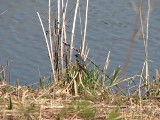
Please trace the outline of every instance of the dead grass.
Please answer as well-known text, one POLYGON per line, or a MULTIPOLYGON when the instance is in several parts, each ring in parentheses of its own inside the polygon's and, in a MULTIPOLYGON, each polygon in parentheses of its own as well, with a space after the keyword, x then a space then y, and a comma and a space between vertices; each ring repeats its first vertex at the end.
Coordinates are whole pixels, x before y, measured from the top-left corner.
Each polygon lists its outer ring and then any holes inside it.
POLYGON ((70 95, 64 94, 55 94, 55 91, 49 92, 48 93, 48 89, 32 90, 28 88, 23 86, 24 87, 17 86, 19 87, 14 87, 6 84, 0 86, 0 119, 5 120, 31 120, 58 119, 98 119, 96 120, 113 119, 113 120, 118 119, 130 120, 132 119, 137 120, 141 119, 142 120, 156 120, 160 119, 160 103, 159 99, 153 98, 144 99, 143 98, 141 106, 140 104, 135 102, 135 98, 131 97, 122 97, 107 95, 106 99, 100 95, 98 96, 92 96, 91 95, 92 99, 87 99, 86 100, 84 96, 79 96, 75 97, 70 95))

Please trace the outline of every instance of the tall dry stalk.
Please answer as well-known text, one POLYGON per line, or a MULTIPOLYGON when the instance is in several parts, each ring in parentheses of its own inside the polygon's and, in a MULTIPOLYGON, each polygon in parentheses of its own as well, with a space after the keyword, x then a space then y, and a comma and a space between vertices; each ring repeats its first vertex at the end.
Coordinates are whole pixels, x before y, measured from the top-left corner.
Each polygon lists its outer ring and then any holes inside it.
MULTIPOLYGON (((54 58, 53 45, 52 35, 50 34, 49 33, 50 44, 50 56, 51 54, 50 60, 53 73, 55 73, 55 71, 54 66, 55 68, 54 63, 54 58)), ((51 0, 49 0, 49 6, 48 4, 49 10, 48 12, 49 14, 48 22, 49 20, 48 24, 49 32, 50 33, 52 33, 51 26, 52 28, 51 23, 51 0)), ((57 82, 56 76, 57 75, 53 74, 55 82, 56 80, 57 82)))
MULTIPOLYGON (((146 19, 147 17, 146 23, 147 21, 146 26, 146 41, 145 39, 146 43, 145 46, 146 60, 146 80, 148 84, 147 85, 149 85, 149 74, 148 61, 148 38, 149 24, 150 12, 151 8, 150 10, 151 6, 150 0, 148 0, 148 6, 147 15, 146 19)), ((149 87, 150 86, 148 86, 148 87, 149 87)))
POLYGON ((77 0, 75 11, 74 16, 73 24, 71 36, 70 49, 70 61, 69 61, 71 64, 72 59, 73 48, 74 46, 73 47, 74 42, 73 44, 74 40, 75 33, 74 35, 76 22, 78 8, 79 6, 79 0, 77 0))
POLYGON ((81 55, 84 55, 85 44, 86 38, 87 25, 88 21, 88 12, 89 0, 87 0, 86 9, 85 23, 84 34, 84 36, 82 38, 81 51, 81 55))
MULTIPOLYGON (((149 85, 149 73, 148 60, 149 62, 148 57, 148 39, 149 25, 149 21, 150 15, 151 5, 150 0, 148 0, 148 6, 146 20, 145 24, 146 26, 145 25, 146 31, 145 33, 144 26, 142 15, 142 10, 143 0, 140 0, 140 6, 139 10, 140 18, 141 29, 142 37, 144 44, 145 61, 144 63, 145 69, 145 81, 144 81, 146 85, 149 85)), ((143 75, 143 71, 144 67, 142 70, 141 77, 143 75)))
MULTIPOLYGON (((67 0, 65 5, 64 6, 64 1, 62 0, 62 28, 61 33, 62 31, 61 36, 61 67, 62 71, 64 68, 64 49, 65 45, 64 47, 64 41, 66 43, 67 42, 66 33, 66 26, 65 28, 66 24, 66 13, 68 4, 68 0, 67 0)), ((63 71, 61 72, 63 73, 63 71)))
MULTIPOLYGON (((50 47, 50 46, 46 33, 46 31, 45 31, 43 23, 39 13, 37 11, 37 14, 39 18, 43 32, 45 39, 45 41, 46 43, 49 56, 51 65, 51 70, 52 68, 53 73, 55 73, 54 66, 54 62, 52 54, 50 47)), ((56 82, 56 77, 54 78, 55 80, 56 82)), ((56 75, 54 74, 53 74, 54 76, 56 75)))

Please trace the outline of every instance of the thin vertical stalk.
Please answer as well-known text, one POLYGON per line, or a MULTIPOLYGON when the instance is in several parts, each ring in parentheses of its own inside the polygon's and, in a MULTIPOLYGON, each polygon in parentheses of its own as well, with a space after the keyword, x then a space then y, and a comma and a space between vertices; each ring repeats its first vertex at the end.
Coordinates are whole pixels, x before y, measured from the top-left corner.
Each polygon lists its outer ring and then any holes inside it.
POLYGON ((63 35, 64 31, 63 28, 65 19, 64 6, 64 1, 62 0, 62 21, 63 19, 62 27, 61 40, 61 67, 63 71, 63 65, 64 67, 63 62, 63 56, 64 52, 63 54, 64 50, 64 48, 63 44, 64 46, 63 41, 63 35))
POLYGON ((58 34, 59 36, 60 24, 60 12, 61 12, 60 8, 60 4, 61 4, 60 0, 58 0, 58 17, 57 22, 58 26, 57 24, 58 30, 58 34))
MULTIPOLYGON (((146 51, 145 53, 146 49, 145 45, 146 45, 145 39, 144 28, 142 14, 142 0, 140 0, 139 9, 140 20, 141 28, 142 39, 144 43, 144 48, 145 58, 146 56, 146 51)), ((143 66, 140 79, 140 83, 141 83, 141 82, 143 78, 143 74, 144 68, 146 65, 146 61, 145 61, 143 66)), ((140 95, 140 87, 139 89, 139 97, 142 97, 140 95)), ((147 81, 142 81, 145 82, 146 82, 147 81)), ((147 83, 145 83, 145 84, 146 84, 147 83)), ((140 98, 140 99, 141 99, 142 98, 140 98)), ((140 85, 140 84, 139 84, 139 85, 140 85)))
POLYGON ((77 11, 79 6, 79 0, 77 0, 75 11, 73 24, 71 36, 70 50, 70 64, 72 60, 73 44, 74 38, 75 27, 77 15, 77 11))
POLYGON ((66 5, 64 7, 64 1, 62 0, 62 9, 63 13, 61 14, 63 14, 62 21, 63 19, 62 27, 61 40, 61 66, 63 71, 64 63, 63 64, 64 59, 63 55, 64 53, 64 45, 63 40, 66 39, 66 32, 65 23, 66 13, 68 2, 68 0, 66 1, 66 5))
POLYGON ((48 4, 49 8, 48 13, 49 13, 49 17, 48 22, 49 20, 48 24, 49 32, 50 46, 51 57, 49 58, 51 58, 50 61, 53 65, 51 66, 53 66, 52 70, 54 79, 56 82, 56 77, 54 67, 54 62, 53 64, 54 61, 53 48, 52 33, 51 28, 51 0, 49 0, 49 6, 48 4))
POLYGON ((142 38, 144 42, 144 46, 145 60, 145 84, 147 85, 149 82, 149 71, 148 68, 149 70, 148 65, 148 29, 149 23, 150 9, 150 0, 148 0, 148 7, 146 19, 146 33, 144 33, 144 27, 142 17, 142 0, 140 0, 140 6, 139 10, 140 16, 141 30, 142 34, 142 38))
MULTIPOLYGON (((64 20, 63 28, 64 32, 64 42, 67 43, 67 39, 66 28, 66 21, 64 20)), ((65 15, 64 19, 65 18, 66 19, 66 13, 68 5, 68 0, 66 2, 64 15, 65 15)))
POLYGON ((51 57, 53 57, 53 50, 52 52, 53 48, 52 44, 51 31, 52 33, 51 28, 51 0, 49 0, 49 6, 48 4, 49 8, 48 12, 49 16, 48 23, 49 33, 50 45, 51 49, 50 47, 51 51, 51 57))
POLYGON ((85 23, 84 34, 82 46, 81 55, 85 54, 84 53, 84 49, 86 37, 87 24, 88 20, 87 22, 88 18, 88 10, 89 0, 87 0, 86 10, 85 23))
POLYGON ((81 48, 81 55, 82 53, 82 47, 84 38, 83 37, 84 37, 83 33, 82 24, 81 14, 81 10, 79 6, 79 14, 80 26, 81 35, 82 39, 81 37, 81 45, 80 50, 81 48))
POLYGON ((61 76, 60 73, 61 75, 61 62, 59 57, 60 55, 60 33, 61 35, 60 30, 60 22, 61 16, 60 18, 61 14, 61 0, 58 0, 57 5, 58 6, 57 9, 58 9, 57 12, 57 21, 54 22, 56 22, 55 25, 56 32, 55 37, 56 35, 57 39, 55 39, 55 55, 56 67, 55 67, 57 74, 57 79, 59 80, 61 76))
MULTIPOLYGON (((64 48, 63 49, 63 62, 65 61, 65 67, 67 67, 67 64, 68 64, 68 60, 67 60, 67 54, 66 54, 67 48, 64 46, 64 42, 67 43, 67 33, 66 33, 66 11, 67 11, 67 7, 68 7, 68 0, 66 1, 66 4, 65 4, 64 14, 63 14, 64 16, 63 16, 62 35, 63 35, 63 41, 61 40, 63 43, 62 43, 64 48), (64 59, 66 59, 64 60, 64 59), (65 53, 64 53, 65 52, 65 53), (65 56, 64 55, 65 55, 65 56), (65 57, 65 58, 64 58, 65 57)), ((64 65, 64 62, 63 65, 64 65)))
POLYGON ((140 18, 141 28, 142 34, 142 38, 144 41, 144 46, 145 44, 145 40, 144 29, 142 16, 142 0, 140 0, 139 10, 140 18))
MULTIPOLYGON (((63 28, 64 30, 64 42, 67 43, 67 39, 66 30, 66 25, 65 27, 66 21, 64 20, 63 28)), ((68 0, 66 2, 64 13, 65 17, 64 17, 66 20, 66 13, 68 5, 68 0)))
MULTIPOLYGON (((54 72, 54 61, 52 61, 51 52, 50 47, 48 42, 48 38, 47 38, 45 30, 43 24, 42 20, 38 12, 37 13, 37 14, 39 18, 41 25, 44 35, 47 47, 49 55, 51 66, 53 72, 54 72)), ((54 74, 55 73, 53 73, 53 74, 54 74)), ((56 79, 55 80, 56 82, 56 79)))
POLYGON ((148 64, 148 34, 149 24, 150 10, 150 0, 148 0, 148 6, 147 15, 147 19, 146 23, 147 21, 146 26, 146 47, 145 45, 146 49, 146 80, 149 85, 149 77, 148 64))

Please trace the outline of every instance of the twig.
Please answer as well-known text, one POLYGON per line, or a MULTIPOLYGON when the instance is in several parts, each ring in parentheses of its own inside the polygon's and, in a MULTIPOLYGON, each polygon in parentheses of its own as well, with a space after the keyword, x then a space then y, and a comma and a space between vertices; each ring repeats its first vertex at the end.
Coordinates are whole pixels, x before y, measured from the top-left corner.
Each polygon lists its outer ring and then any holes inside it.
POLYGON ((4 14, 4 13, 8 11, 9 10, 6 10, 0 14, 0 16, 4 14))

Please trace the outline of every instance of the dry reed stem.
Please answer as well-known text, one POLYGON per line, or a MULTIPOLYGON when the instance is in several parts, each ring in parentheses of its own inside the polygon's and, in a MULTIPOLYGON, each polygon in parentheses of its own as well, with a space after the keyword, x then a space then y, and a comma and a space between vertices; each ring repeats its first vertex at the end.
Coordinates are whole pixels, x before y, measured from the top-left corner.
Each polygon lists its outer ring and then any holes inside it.
MULTIPOLYGON (((81 46, 80 47, 82 53, 82 46, 84 38, 82 37, 84 37, 83 32, 82 24, 81 11, 81 7, 79 7, 78 11, 79 9, 79 16, 80 26, 81 38, 81 46)), ((81 56, 82 56, 82 55, 81 54, 81 56)))
MULTIPOLYGON (((50 45, 49 43, 50 47, 49 50, 50 48, 50 56, 51 54, 50 59, 51 66, 53 73, 53 75, 56 82, 56 77, 54 67, 54 57, 53 46, 52 33, 51 26, 52 28, 51 23, 51 0, 49 0, 49 2, 48 9, 49 7, 48 13, 49 17, 48 18, 48 25, 49 33, 49 37, 50 45)), ((48 47, 48 46, 47 45, 47 47, 48 47)))
MULTIPOLYGON (((148 7, 146 19, 147 19, 146 22, 147 22, 146 25, 146 44, 145 48, 146 56, 146 80, 149 85, 149 74, 148 61, 148 35, 149 25, 150 11, 151 6, 149 5, 151 4, 150 1, 151 0, 148 0, 148 7)), ((149 87, 149 86, 148 85, 148 87, 149 87)))
MULTIPOLYGON (((46 34, 43 24, 42 20, 39 13, 37 12, 38 17, 40 21, 43 32, 45 39, 48 51, 51 65, 51 68, 53 72, 55 83, 57 80, 55 75, 54 64, 54 59, 52 54, 53 54, 49 44, 48 39, 46 35, 46 34)), ((51 34, 50 32, 49 34, 51 34)), ((50 29, 50 28, 49 27, 49 29, 50 29)))
POLYGON ((7 10, 3 11, 1 14, 0 12, 0 16, 4 14, 4 13, 8 11, 9 10, 7 10))
MULTIPOLYGON (((142 0, 140 0, 140 6, 139 10, 140 18, 141 27, 142 39, 144 43, 144 47, 145 59, 145 65, 144 63, 145 67, 145 81, 144 81, 146 85, 149 85, 149 70, 148 65, 149 67, 148 63, 149 59, 148 61, 148 39, 149 25, 149 21, 151 9, 151 4, 150 0, 148 0, 148 6, 146 18, 145 17, 146 32, 144 32, 145 30, 144 29, 144 25, 142 17, 142 7, 143 3, 142 5, 142 0)), ((143 75, 143 70, 142 73, 143 75)), ((149 86, 148 87, 149 89, 149 86)))
POLYGON ((58 8, 58 12, 57 15, 58 13, 58 18, 57 22, 58 26, 57 24, 58 30, 58 35, 61 35, 59 34, 60 30, 60 26, 61 14, 61 8, 60 10, 61 6, 61 0, 58 0, 57 4, 58 8))
POLYGON ((63 71, 64 65, 63 61, 64 63, 64 55, 63 57, 64 53, 64 48, 65 50, 64 46, 65 48, 64 44, 64 40, 66 42, 67 41, 66 32, 66 15, 68 3, 68 0, 67 0, 65 6, 64 5, 64 1, 62 1, 62 27, 61 40, 61 66, 63 67, 61 67, 63 71))
POLYGON ((81 51, 81 55, 85 54, 84 53, 85 44, 86 38, 87 27, 88 19, 88 12, 89 0, 87 0, 86 9, 86 13, 85 11, 86 15, 85 18, 85 22, 84 35, 82 39, 81 51))
MULTIPOLYGON (((103 71, 106 72, 110 61, 109 59, 110 55, 110 51, 109 50, 108 55, 105 62, 104 66, 103 71)), ((106 78, 105 75, 103 75, 103 86, 106 78)))
POLYGON ((75 30, 75 27, 77 15, 77 13, 79 5, 79 0, 77 0, 75 11, 73 23, 72 31, 71 36, 70 49, 70 62, 68 63, 71 63, 72 59, 72 54, 74 45, 73 47, 73 45, 75 33, 74 34, 75 30))

